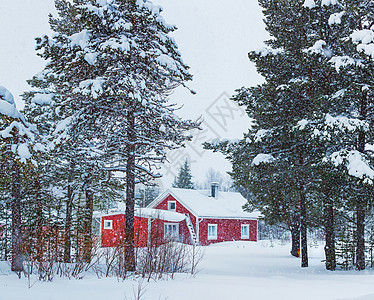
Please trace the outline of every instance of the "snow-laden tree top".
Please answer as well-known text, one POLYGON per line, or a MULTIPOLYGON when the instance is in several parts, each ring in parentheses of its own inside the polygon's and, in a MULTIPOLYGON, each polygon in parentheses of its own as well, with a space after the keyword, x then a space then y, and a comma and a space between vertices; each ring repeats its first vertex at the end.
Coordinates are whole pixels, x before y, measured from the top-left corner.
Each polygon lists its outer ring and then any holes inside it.
MULTIPOLYGON (((8 153, 13 153, 17 159, 24 163, 29 159, 31 159, 32 155, 31 144, 35 142, 36 136, 36 127, 26 122, 24 117, 16 108, 13 95, 4 87, 0 85, 0 140, 3 145, 8 145, 9 147, 1 148, 1 154, 5 155, 8 153)), ((39 144, 33 145, 38 149, 39 144)))

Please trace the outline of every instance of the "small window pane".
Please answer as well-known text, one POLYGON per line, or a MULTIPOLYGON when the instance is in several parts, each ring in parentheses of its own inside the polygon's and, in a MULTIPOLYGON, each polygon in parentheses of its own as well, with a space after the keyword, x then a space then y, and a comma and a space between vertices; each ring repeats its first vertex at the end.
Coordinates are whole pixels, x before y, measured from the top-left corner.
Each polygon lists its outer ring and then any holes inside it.
POLYGON ((112 229, 112 222, 114 221, 110 220, 104 220, 104 229, 112 229))
POLYGON ((248 239, 249 237, 249 225, 247 224, 243 225, 241 225, 241 238, 244 239, 248 239))
POLYGON ((169 201, 168 204, 168 210, 170 210, 175 211, 176 209, 176 202, 174 201, 169 201))
POLYGON ((208 225, 208 239, 217 239, 217 225, 215 224, 212 224, 208 225))
POLYGON ((165 238, 167 236, 177 237, 179 234, 179 229, 178 224, 164 224, 164 234, 165 238))

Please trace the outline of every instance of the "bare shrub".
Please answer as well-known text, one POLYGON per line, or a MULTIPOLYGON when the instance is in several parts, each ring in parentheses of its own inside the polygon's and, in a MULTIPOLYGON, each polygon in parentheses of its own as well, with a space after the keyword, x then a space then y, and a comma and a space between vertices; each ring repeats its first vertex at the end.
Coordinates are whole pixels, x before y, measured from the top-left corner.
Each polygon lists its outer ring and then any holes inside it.
POLYGON ((60 251, 58 245, 50 248, 48 240, 46 244, 39 247, 44 250, 36 256, 30 255, 24 257, 24 269, 25 277, 29 278, 29 282, 32 275, 36 275, 39 281, 52 281, 56 275, 70 279, 82 279, 87 271, 93 269, 95 273, 99 276, 102 272, 99 262, 103 254, 100 248, 100 240, 98 236, 93 236, 93 243, 91 251, 91 261, 86 261, 82 259, 77 259, 77 261, 70 263, 62 262, 59 258, 60 251))
POLYGON ((198 263, 202 260, 202 252, 201 247, 193 246, 178 242, 173 236, 163 238, 161 242, 151 243, 145 248, 139 249, 137 270, 139 274, 148 281, 152 279, 156 280, 170 277, 173 279, 176 273, 188 273, 195 274, 198 263))

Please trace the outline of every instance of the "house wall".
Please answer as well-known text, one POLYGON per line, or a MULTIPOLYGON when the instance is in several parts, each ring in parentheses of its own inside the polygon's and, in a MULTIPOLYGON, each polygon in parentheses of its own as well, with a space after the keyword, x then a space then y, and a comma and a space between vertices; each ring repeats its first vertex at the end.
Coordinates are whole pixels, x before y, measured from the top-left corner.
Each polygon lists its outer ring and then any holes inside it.
MULTIPOLYGON (((125 225, 125 214, 114 215, 106 216, 102 217, 101 224, 101 247, 115 247, 124 243, 125 225), (104 229, 104 220, 113 220, 112 229, 104 229)), ((134 216, 134 235, 135 245, 138 247, 144 247, 147 245, 148 233, 148 219, 134 216)))
POLYGON ((124 240, 124 235, 125 217, 122 213, 118 215, 104 216, 101 221, 101 246, 104 247, 114 247, 120 245, 124 240), (111 220, 113 221, 112 225, 112 229, 104 229, 104 221, 107 220, 111 220))
MULTIPOLYGON (((186 215, 188 214, 194 227, 196 233, 196 217, 186 208, 171 195, 168 195, 165 199, 156 206, 154 208, 162 210, 168 210, 168 201, 175 201, 176 203, 176 212, 186 215)), ((191 243, 189 230, 187 226, 185 221, 181 221, 183 222, 179 222, 179 230, 180 236, 182 240, 183 241, 187 243, 191 243)))
MULTIPOLYGON (((101 223, 101 247, 115 247, 120 245, 124 243, 125 217, 124 213, 117 215, 103 216, 101 223), (104 229, 104 220, 113 220, 112 229, 104 229)), ((152 245, 155 246, 164 243, 164 224, 169 223, 178 223, 179 227, 179 236, 182 242, 186 242, 185 235, 187 230, 188 235, 187 238, 188 238, 187 242, 189 242, 189 234, 188 229, 184 220, 180 222, 170 222, 158 219, 151 219, 151 234, 150 236, 152 245)), ((146 247, 148 244, 148 219, 146 218, 134 216, 134 239, 136 247, 146 247)))
POLYGON ((179 241, 186 243, 190 243, 190 235, 188 229, 184 220, 180 222, 171 222, 158 219, 151 219, 151 242, 153 246, 161 244, 165 242, 164 238, 165 230, 164 231, 165 226, 163 225, 171 223, 174 224, 178 224, 178 237, 179 241))
POLYGON ((246 241, 257 241, 257 220, 233 219, 204 219, 200 221, 199 230, 199 240, 201 245, 208 245, 214 243, 222 242, 227 241, 237 241, 241 240, 246 241), (208 224, 217 224, 217 239, 208 239, 208 224), (249 239, 241 239, 241 224, 249 224, 249 239))

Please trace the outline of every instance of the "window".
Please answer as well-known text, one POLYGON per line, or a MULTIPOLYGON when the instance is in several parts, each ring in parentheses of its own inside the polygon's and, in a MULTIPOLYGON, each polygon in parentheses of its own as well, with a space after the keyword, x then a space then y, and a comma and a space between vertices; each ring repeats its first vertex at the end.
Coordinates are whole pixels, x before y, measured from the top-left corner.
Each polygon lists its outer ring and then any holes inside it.
POLYGON ((164 237, 178 237, 179 233, 179 225, 174 223, 165 223, 164 226, 164 237))
POLYGON ((112 229, 112 225, 113 221, 111 220, 104 220, 104 229, 112 229))
POLYGON ((168 201, 168 210, 172 211, 176 211, 176 201, 168 201))
POLYGON ((212 240, 213 239, 217 239, 217 225, 215 224, 208 224, 208 239, 212 240))
POLYGON ((241 239, 249 239, 249 225, 247 224, 243 224, 245 225, 241 225, 241 239))

